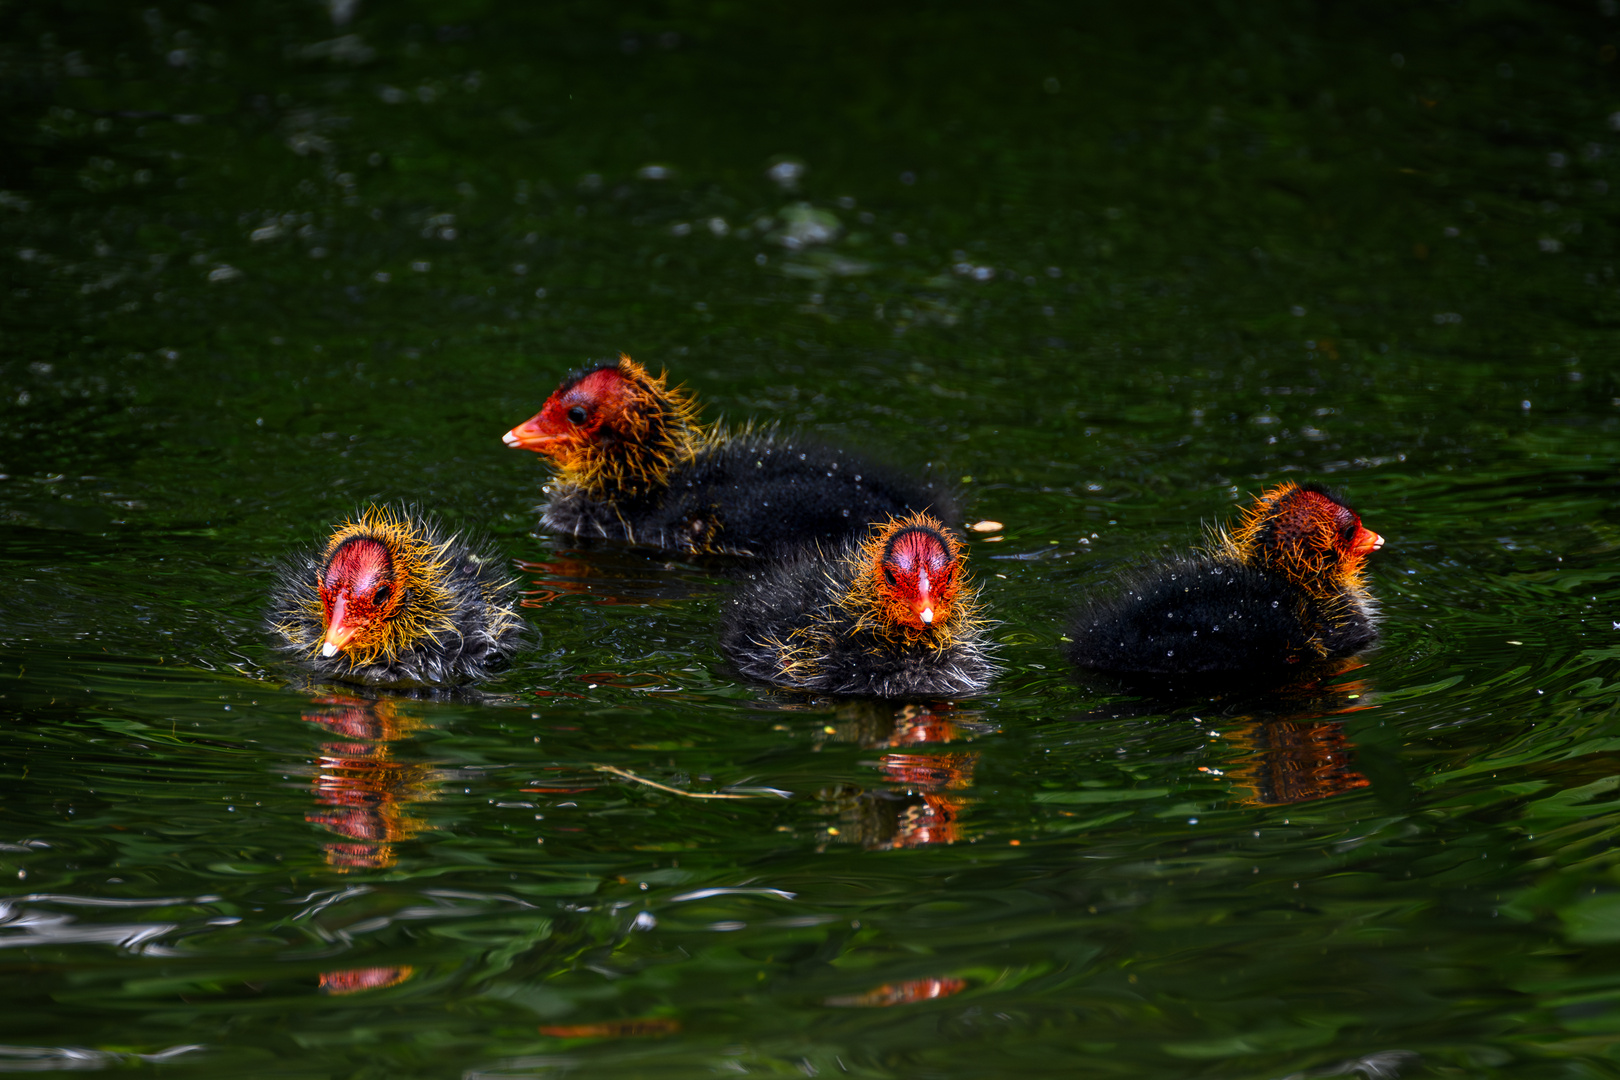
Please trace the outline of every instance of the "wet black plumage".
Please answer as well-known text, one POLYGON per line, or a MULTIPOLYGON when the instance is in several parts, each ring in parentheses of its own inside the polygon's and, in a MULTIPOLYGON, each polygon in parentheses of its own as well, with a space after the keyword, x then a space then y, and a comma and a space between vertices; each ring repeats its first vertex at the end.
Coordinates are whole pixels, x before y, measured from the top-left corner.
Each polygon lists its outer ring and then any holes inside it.
POLYGON ((1319 487, 1281 484, 1256 498, 1233 529, 1218 531, 1212 549, 1128 573, 1115 593, 1083 602, 1068 625, 1068 658, 1083 669, 1137 676, 1220 676, 1277 674, 1298 665, 1357 652, 1377 640, 1376 606, 1362 579, 1363 560, 1383 543, 1341 499, 1319 487))
POLYGON ((738 589, 725 606, 720 637, 721 649, 745 676, 782 687, 829 694, 905 698, 950 698, 983 693, 997 672, 976 590, 960 567, 960 545, 946 529, 927 515, 914 515, 872 528, 867 539, 849 541, 836 551, 802 550, 758 574, 738 589), (915 585, 893 569, 891 540, 908 529, 932 534, 953 563, 949 577, 936 573, 926 600, 918 600, 915 585), (906 611, 928 602, 929 622, 906 621, 906 611), (887 573, 882 560, 890 554, 887 573))
POLYGON ((696 422, 697 407, 688 394, 625 357, 615 364, 585 369, 565 379, 537 415, 506 434, 506 443, 546 455, 558 468, 542 510, 542 525, 566 534, 619 540, 682 553, 775 557, 811 542, 835 543, 864 532, 868 523, 923 510, 954 520, 958 508, 942 484, 913 478, 850 453, 768 427, 732 429, 696 422))
POLYGON ((616 500, 596 499, 578 487, 556 484, 542 514, 542 525, 563 533, 610 538, 668 550, 773 557, 814 542, 834 542, 864 531, 869 523, 919 509, 954 518, 955 501, 929 483, 912 480, 843 451, 765 429, 720 440, 671 468, 664 485, 616 500))
POLYGON ((1341 601, 1319 601, 1301 592, 1277 574, 1206 555, 1196 555, 1137 574, 1117 594, 1088 604, 1076 614, 1068 630, 1070 659, 1079 666, 1096 670, 1154 675, 1212 675, 1282 669, 1305 660, 1353 653, 1372 643, 1378 635, 1367 612, 1345 611, 1341 601))
POLYGON ((516 582, 503 573, 501 556, 490 547, 447 533, 436 520, 405 508, 369 506, 335 531, 324 545, 292 552, 279 565, 265 622, 279 649, 320 678, 385 687, 411 688, 456 686, 481 679, 508 659, 528 635, 513 606, 516 582), (372 583, 388 587, 382 606, 365 608, 363 625, 354 640, 327 656, 323 647, 330 629, 322 582, 331 580, 333 568, 355 542, 377 544, 387 552, 387 572, 372 583))

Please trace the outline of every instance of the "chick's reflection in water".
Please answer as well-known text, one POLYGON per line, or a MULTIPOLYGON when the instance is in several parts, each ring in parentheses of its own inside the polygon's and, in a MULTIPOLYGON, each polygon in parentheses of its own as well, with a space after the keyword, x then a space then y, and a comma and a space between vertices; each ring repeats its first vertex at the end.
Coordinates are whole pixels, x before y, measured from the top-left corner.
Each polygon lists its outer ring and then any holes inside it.
MULTIPOLYGON (((1293 707, 1283 715, 1238 717, 1222 722, 1219 741, 1242 754, 1218 771, 1232 782, 1240 801, 1248 805, 1286 805, 1323 799, 1371 786, 1369 779, 1356 769, 1356 749, 1346 734, 1344 721, 1331 718, 1375 707, 1367 681, 1359 679, 1328 686, 1325 679, 1290 687, 1284 704, 1293 707)), ((1362 665, 1354 659, 1343 662, 1336 675, 1362 665)))
POLYGON ((703 589, 699 575, 672 574, 672 565, 662 561, 650 561, 643 555, 610 549, 585 552, 561 552, 544 561, 517 560, 517 568, 525 573, 535 575, 521 592, 520 607, 541 608, 560 600, 572 599, 605 606, 654 606, 687 599, 703 589))
POLYGON ((358 968, 324 972, 319 975, 319 985, 322 991, 332 996, 344 996, 372 990, 387 989, 407 981, 415 975, 416 969, 410 965, 358 968))
POLYGON ((977 713, 960 712, 941 705, 907 705, 898 710, 878 702, 850 702, 827 731, 830 738, 888 751, 875 762, 889 786, 865 789, 850 784, 823 791, 821 798, 836 810, 839 823, 826 829, 828 839, 880 850, 956 843, 963 835, 959 818, 971 801, 959 793, 971 787, 979 753, 972 751, 916 753, 907 749, 961 741, 995 730, 992 726, 975 719, 977 713))
POLYGON ((346 839, 325 844, 327 863, 341 871, 386 868, 398 861, 394 845, 429 828, 428 822, 407 813, 408 805, 434 798, 441 774, 432 764, 406 763, 393 760, 393 744, 425 725, 421 720, 399 714, 397 702, 336 696, 315 699, 316 708, 304 711, 303 718, 341 737, 344 741, 322 743, 311 785, 320 808, 306 815, 306 819, 346 839))
POLYGON ((1240 801, 1252 805, 1283 805, 1322 799, 1369 786, 1371 781, 1354 769, 1354 748, 1345 735, 1342 722, 1277 721, 1242 725, 1223 734, 1250 752, 1242 764, 1227 768, 1226 775, 1249 792, 1240 801))

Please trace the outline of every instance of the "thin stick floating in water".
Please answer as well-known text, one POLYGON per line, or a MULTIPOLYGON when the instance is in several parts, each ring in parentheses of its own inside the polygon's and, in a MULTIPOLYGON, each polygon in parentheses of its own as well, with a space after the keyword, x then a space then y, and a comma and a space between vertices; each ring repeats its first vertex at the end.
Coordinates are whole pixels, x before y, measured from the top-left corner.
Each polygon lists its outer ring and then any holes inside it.
POLYGON ((764 793, 754 794, 732 793, 698 793, 685 791, 644 778, 627 770, 608 765, 596 765, 596 771, 609 773, 672 794, 695 799, 747 799, 764 797, 764 793))

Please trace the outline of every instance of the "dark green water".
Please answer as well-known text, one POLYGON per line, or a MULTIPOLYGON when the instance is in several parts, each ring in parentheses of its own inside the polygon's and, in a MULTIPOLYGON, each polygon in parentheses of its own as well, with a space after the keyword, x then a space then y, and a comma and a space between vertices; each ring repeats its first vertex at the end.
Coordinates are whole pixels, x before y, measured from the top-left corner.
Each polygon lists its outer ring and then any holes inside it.
POLYGON ((1362 1074, 1581 1078, 1620 1075, 1620 364, 1616 364, 1620 10, 1614 2, 939 6, 903 13, 872 5, 362 3, 338 12, 313 3, 0 5, 0 881, 0 1071, 133 1067, 193 1077, 871 1076, 1291 1077, 1362 1074), (776 420, 955 479, 970 513, 1006 526, 971 546, 1010 668, 992 695, 950 711, 777 700, 731 677, 713 648, 718 571, 533 533, 541 463, 499 443, 571 367, 621 351, 670 370, 720 415, 776 420), (1282 694, 1153 702, 1076 682, 1056 653, 1066 608, 1135 560, 1189 544, 1246 493, 1289 477, 1339 484, 1388 544, 1372 561, 1387 637, 1360 667, 1282 694), (372 702, 298 689, 258 629, 273 560, 367 499, 409 498, 493 535, 521 567, 538 644, 474 700, 372 702), (786 160, 804 166, 795 186, 766 173, 786 160))

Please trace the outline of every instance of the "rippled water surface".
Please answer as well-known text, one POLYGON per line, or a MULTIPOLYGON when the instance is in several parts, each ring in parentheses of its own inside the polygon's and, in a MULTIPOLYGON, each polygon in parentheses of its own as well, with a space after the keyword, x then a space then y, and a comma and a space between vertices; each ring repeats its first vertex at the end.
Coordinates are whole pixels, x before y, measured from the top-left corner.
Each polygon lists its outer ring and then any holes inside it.
POLYGON ((712 1076, 1589 1077, 1620 1075, 1620 578, 1616 3, 936 5, 904 12, 877 5, 264 3, 0 7, 0 879, 0 1072, 129 1067, 194 1077, 712 1076), (883 704, 776 697, 734 677, 713 644, 727 570, 535 532, 542 463, 500 443, 569 369, 623 350, 687 383, 715 416, 773 421, 949 478, 973 520, 1004 523, 970 542, 1009 671, 982 700, 883 704), (1075 677, 1058 652, 1066 609, 1141 559, 1188 546, 1252 490, 1309 477, 1339 486, 1387 542, 1370 573, 1386 617, 1383 646, 1321 679, 1281 690, 1152 698, 1075 677), (428 701, 305 684, 271 652, 259 623, 275 560, 369 499, 411 499, 492 538, 511 559, 538 642, 479 693, 428 701))

